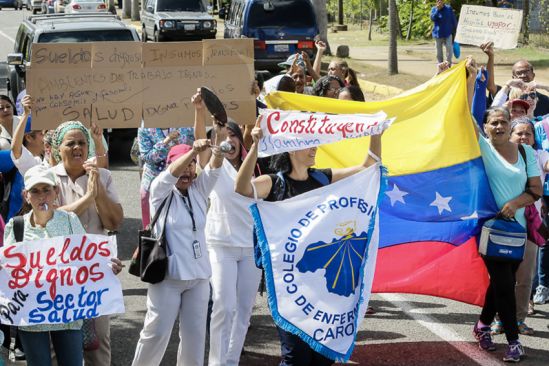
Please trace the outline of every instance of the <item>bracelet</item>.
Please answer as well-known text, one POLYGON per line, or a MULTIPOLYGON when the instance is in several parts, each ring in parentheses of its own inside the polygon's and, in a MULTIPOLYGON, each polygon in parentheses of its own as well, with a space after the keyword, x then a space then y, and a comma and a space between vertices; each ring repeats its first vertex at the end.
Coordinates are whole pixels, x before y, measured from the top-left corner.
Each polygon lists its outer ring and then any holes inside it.
POLYGON ((104 158, 108 156, 108 155, 107 151, 105 154, 99 155, 95 155, 96 158, 104 158))

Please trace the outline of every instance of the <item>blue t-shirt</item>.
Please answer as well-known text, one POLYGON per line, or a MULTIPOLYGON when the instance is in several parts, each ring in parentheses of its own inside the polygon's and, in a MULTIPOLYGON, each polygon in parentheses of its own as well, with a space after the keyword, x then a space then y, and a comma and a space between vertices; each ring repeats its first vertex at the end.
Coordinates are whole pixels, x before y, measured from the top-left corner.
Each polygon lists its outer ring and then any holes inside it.
MULTIPOLYGON (((509 201, 521 195, 524 191, 527 181, 525 163, 519 151, 517 151, 517 162, 512 164, 499 154, 486 138, 479 136, 479 143, 482 157, 491 189, 498 207, 500 210, 509 201)), ((528 177, 533 177, 540 176, 539 170, 534 150, 529 146, 523 144, 526 154, 528 177)), ((526 222, 524 214, 524 208, 521 208, 516 211, 515 218, 522 226, 526 228, 526 222)))

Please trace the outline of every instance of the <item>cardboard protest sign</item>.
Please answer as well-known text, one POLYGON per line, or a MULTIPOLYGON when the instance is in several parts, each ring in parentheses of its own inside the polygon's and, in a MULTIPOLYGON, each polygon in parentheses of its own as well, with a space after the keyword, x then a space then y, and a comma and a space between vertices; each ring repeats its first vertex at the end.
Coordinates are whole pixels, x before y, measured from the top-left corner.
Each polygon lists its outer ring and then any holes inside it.
POLYGON ((60 44, 45 44, 37 43, 32 45, 31 67, 27 74, 27 93, 33 96, 35 100, 32 123, 32 129, 47 129, 54 128, 62 122, 70 120, 78 120, 88 125, 93 121, 104 127, 127 127, 138 126, 141 121, 141 103, 143 84, 141 80, 132 78, 132 72, 141 72, 141 45, 135 42, 99 42, 97 43, 60 44))
POLYGON ((494 42, 495 47, 503 49, 509 49, 516 48, 521 27, 523 14, 522 10, 468 5, 463 5, 461 9, 457 31, 455 40, 462 44, 467 44, 479 46, 484 43, 490 41, 494 42))
POLYGON ((258 153, 261 157, 318 146, 347 139, 380 134, 391 125, 394 119, 387 119, 387 115, 382 111, 375 114, 342 114, 312 113, 295 111, 273 110, 267 109, 262 113, 260 125, 263 131, 263 137, 260 141, 258 153))
POLYGON ((32 123, 32 129, 50 129, 67 120, 78 120, 88 125, 93 121, 105 128, 119 128, 140 127, 142 119, 146 127, 169 127, 192 126, 194 121, 194 108, 189 100, 199 86, 207 86, 214 90, 226 107, 228 115, 240 123, 253 123, 255 115, 255 100, 250 91, 254 75, 253 60, 253 41, 249 39, 233 40, 211 40, 200 42, 162 43, 114 42, 46 44, 37 43, 32 45, 31 66, 27 73, 27 92, 35 98, 32 123))
POLYGON ((50 238, 4 246, 0 251, 0 320, 2 324, 25 326, 31 325, 68 323, 76 320, 93 318, 103 315, 125 312, 121 284, 112 271, 110 258, 117 256, 115 236, 86 234, 50 238))

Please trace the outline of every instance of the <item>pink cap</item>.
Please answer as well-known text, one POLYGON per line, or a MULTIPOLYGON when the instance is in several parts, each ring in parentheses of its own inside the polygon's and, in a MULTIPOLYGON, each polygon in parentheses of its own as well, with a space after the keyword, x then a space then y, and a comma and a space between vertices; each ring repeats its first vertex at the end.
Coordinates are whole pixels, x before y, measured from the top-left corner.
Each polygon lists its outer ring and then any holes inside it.
POLYGON ((192 150, 192 147, 186 144, 178 144, 180 145, 173 146, 170 150, 167 157, 167 164, 169 164, 176 160, 178 158, 190 151, 192 150))

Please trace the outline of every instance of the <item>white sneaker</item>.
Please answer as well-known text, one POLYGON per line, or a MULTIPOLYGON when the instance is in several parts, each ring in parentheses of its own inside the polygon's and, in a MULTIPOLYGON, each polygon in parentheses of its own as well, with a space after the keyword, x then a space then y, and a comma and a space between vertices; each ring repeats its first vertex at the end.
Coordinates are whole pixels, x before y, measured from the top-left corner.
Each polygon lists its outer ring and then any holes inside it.
POLYGON ((548 301, 549 297, 549 288, 541 285, 539 285, 536 290, 536 294, 534 295, 533 300, 534 304, 541 305, 545 304, 548 301))

